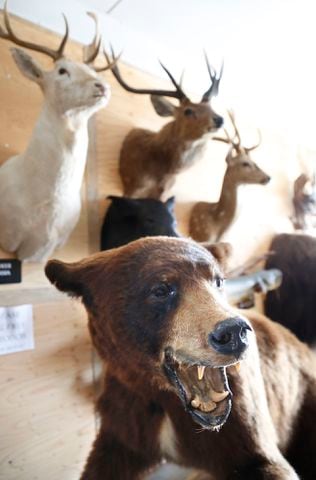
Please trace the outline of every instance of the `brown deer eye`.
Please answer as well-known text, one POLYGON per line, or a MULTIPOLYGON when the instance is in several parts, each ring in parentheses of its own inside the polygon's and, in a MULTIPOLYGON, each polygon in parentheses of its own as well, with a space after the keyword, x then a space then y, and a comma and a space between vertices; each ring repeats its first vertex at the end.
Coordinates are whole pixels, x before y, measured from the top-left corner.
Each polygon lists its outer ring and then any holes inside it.
POLYGON ((69 75, 68 71, 64 68, 60 68, 58 71, 59 74, 62 75, 67 74, 69 75))
POLYGON ((250 167, 251 166, 250 163, 246 162, 242 162, 242 166, 245 167, 250 167))
POLYGON ((194 116, 194 117, 196 116, 194 110, 190 108, 186 108, 184 111, 184 115, 187 116, 194 116))

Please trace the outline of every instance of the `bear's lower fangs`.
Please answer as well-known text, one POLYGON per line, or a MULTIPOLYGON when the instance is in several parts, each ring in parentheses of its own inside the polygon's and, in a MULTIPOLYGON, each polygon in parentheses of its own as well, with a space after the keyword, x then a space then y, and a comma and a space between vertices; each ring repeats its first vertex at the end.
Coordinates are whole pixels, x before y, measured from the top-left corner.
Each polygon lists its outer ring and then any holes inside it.
POLYGON ((208 413, 214 410, 216 407, 217 406, 215 402, 211 401, 206 402, 206 403, 201 401, 197 395, 191 402, 191 404, 194 408, 198 408, 202 411, 206 413, 208 413))
POLYGON ((228 391, 218 392, 212 389, 210 389, 210 396, 212 400, 213 401, 217 403, 225 399, 229 394, 229 392, 228 391))

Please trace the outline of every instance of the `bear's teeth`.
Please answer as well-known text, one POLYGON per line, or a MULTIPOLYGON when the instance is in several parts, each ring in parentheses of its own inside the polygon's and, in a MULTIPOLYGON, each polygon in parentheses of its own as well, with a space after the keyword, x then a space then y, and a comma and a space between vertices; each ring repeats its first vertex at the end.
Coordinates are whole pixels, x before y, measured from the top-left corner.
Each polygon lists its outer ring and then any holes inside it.
POLYGON ((225 399, 229 394, 229 392, 227 391, 222 392, 218 392, 210 388, 210 396, 213 401, 217 403, 225 399))
POLYGON ((198 373, 198 379, 201 381, 203 378, 205 370, 205 366, 198 365, 197 367, 198 373))
POLYGON ((198 397, 197 396, 191 401, 191 405, 195 408, 198 408, 200 405, 200 401, 198 397))
POLYGON ((209 412, 213 411, 216 407, 217 406, 215 402, 211 401, 208 402, 200 404, 200 410, 204 412, 209 412))

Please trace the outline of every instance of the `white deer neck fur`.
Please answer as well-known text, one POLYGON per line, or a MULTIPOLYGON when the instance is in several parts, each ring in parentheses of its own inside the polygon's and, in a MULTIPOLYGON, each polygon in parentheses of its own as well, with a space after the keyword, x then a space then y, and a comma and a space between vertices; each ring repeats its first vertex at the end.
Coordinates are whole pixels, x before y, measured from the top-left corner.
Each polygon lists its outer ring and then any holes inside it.
POLYGON ((45 101, 43 107, 34 129, 29 143, 23 155, 25 162, 25 174, 32 176, 32 183, 36 178, 40 178, 41 188, 48 188, 49 191, 57 189, 62 190, 66 185, 71 186, 72 191, 79 191, 82 181, 86 160, 88 144, 88 134, 87 123, 90 116, 93 112, 82 110, 78 112, 77 110, 60 114, 45 101))

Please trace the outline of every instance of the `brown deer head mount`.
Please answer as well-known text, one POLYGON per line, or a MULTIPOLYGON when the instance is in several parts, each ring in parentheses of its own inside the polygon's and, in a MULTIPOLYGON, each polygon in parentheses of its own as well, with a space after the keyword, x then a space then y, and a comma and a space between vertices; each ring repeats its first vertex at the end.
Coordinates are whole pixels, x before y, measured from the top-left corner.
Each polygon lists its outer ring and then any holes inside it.
MULTIPOLYGON (((218 130, 223 125, 223 118, 214 111, 211 106, 211 98, 217 94, 222 74, 222 69, 218 75, 210 65, 205 55, 208 70, 211 80, 211 85, 203 95, 199 103, 192 102, 185 94, 180 83, 178 83, 164 65, 162 66, 174 87, 173 90, 138 88, 132 87, 124 80, 117 64, 112 67, 112 72, 119 83, 125 90, 138 94, 148 94, 157 113, 162 116, 172 116, 173 120, 167 123, 157 132, 147 129, 135 128, 130 131, 123 141, 120 153, 119 171, 123 185, 124 195, 130 197, 147 197, 159 199, 174 184, 176 175, 193 164, 201 158, 207 143, 212 133, 218 130), (177 106, 170 102, 168 97, 179 101, 177 106)), ((115 58, 114 53, 112 49, 112 64, 115 58)))
MULTIPOLYGON (((218 75, 215 70, 210 64, 207 56, 205 53, 205 59, 211 82, 210 86, 202 95, 200 102, 192 102, 182 89, 181 82, 178 83, 168 69, 160 62, 161 66, 168 76, 175 90, 149 89, 135 88, 128 85, 122 76, 117 63, 112 68, 112 72, 119 84, 127 91, 138 94, 149 94, 153 106, 157 114, 163 117, 173 117, 178 127, 178 133, 188 140, 194 140, 199 138, 205 134, 217 131, 223 124, 223 118, 214 111, 211 105, 211 98, 217 96, 223 71, 223 64, 218 75), (176 105, 169 101, 167 97, 175 99, 180 103, 176 105)), ((112 50, 112 62, 117 58, 112 50)))
POLYGON ((266 173, 259 168, 255 162, 251 159, 250 152, 256 149, 261 143, 261 134, 258 129, 259 139, 257 143, 250 147, 244 147, 241 143, 241 138, 236 124, 235 117, 232 111, 228 111, 228 114, 234 129, 234 134, 232 138, 226 129, 225 130, 226 138, 217 137, 213 137, 214 140, 220 141, 228 144, 230 147, 226 157, 226 162, 228 167, 230 178, 237 184, 265 184, 269 182, 270 178, 266 173))

